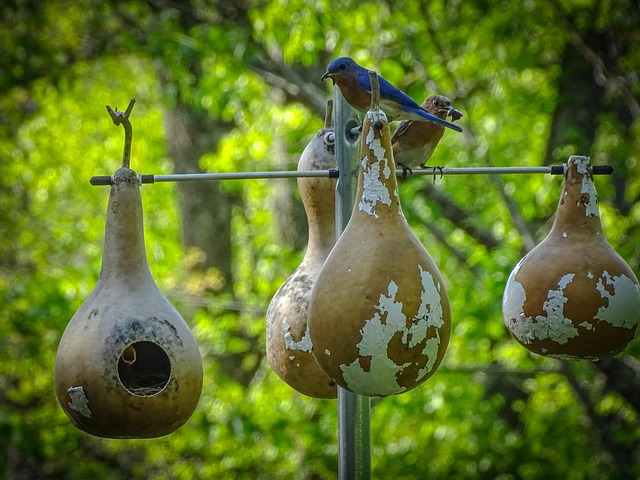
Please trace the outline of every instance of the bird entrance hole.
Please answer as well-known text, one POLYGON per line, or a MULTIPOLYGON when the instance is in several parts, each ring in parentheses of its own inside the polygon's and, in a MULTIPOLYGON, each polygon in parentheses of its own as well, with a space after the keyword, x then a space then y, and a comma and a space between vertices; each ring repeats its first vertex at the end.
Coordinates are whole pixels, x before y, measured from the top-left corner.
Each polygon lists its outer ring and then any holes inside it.
POLYGON ((171 374, 171 366, 169 358, 163 348, 153 342, 141 341, 129 345, 122 352, 118 361, 118 375, 121 383, 127 391, 133 395, 143 397, 152 396, 161 392, 168 384, 171 374))

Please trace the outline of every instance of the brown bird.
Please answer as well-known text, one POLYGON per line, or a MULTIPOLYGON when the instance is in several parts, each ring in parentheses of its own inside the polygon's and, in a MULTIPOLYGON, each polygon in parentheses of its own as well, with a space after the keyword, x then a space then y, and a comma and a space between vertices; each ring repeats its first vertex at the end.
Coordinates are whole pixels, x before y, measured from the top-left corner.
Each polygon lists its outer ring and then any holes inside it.
MULTIPOLYGON (((403 170, 403 178, 412 173, 412 168, 419 166, 423 169, 444 134, 445 128, 434 123, 418 121, 403 121, 394 133, 391 139, 394 157, 397 165, 401 166, 403 170)), ((443 120, 450 116, 453 122, 459 119, 464 115, 452 106, 450 101, 447 97, 439 95, 433 95, 426 98, 421 107, 428 112, 443 120)))

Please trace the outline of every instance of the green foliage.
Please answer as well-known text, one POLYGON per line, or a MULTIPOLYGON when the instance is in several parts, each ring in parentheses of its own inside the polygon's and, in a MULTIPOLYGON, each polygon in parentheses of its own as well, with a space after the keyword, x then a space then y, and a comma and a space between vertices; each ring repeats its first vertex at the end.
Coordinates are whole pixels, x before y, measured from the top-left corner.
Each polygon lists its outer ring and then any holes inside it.
MULTIPOLYGON (((601 110, 575 113, 594 117, 596 127, 589 152, 577 152, 573 140, 553 143, 557 130, 577 129, 567 140, 585 136, 579 125, 556 122, 561 100, 573 92, 562 89, 563 60, 573 34, 620 35, 615 46, 626 45, 609 69, 623 82, 640 70, 638 15, 629 2, 562 1, 558 2, 412 1, 385 2, 255 0, 232 6, 220 2, 46 2, 40 10, 24 0, 3 5, 0 117, 0 303, 0 475, 8 478, 335 479, 338 449, 336 403, 305 398, 280 381, 264 359, 264 315, 271 296, 301 261, 303 250, 280 245, 272 204, 281 183, 254 180, 225 182, 220 188, 232 201, 233 293, 214 295, 215 272, 192 269, 200 253, 183 245, 178 193, 174 184, 142 186, 147 254, 153 277, 194 330, 205 364, 205 386, 197 411, 182 429, 161 439, 124 441, 92 438, 75 429, 57 406, 53 389, 53 364, 58 341, 69 319, 90 293, 100 270, 108 188, 88 185, 91 175, 111 175, 121 162, 123 134, 103 110, 106 104, 123 109, 134 96, 132 167, 140 173, 172 173, 164 120, 167 112, 181 104, 231 126, 199 161, 204 171, 229 172, 294 168, 302 149, 323 123, 313 98, 331 95, 318 79, 328 59, 347 53, 397 84, 419 101, 429 93, 444 93, 464 115, 462 136, 448 131, 429 164, 448 166, 516 166, 563 162, 570 153, 590 154, 593 164, 614 164, 616 177, 595 179, 607 239, 637 272, 640 267, 640 175, 640 127, 637 119, 638 81, 625 84, 630 96, 596 85, 602 95, 601 110), (286 167, 275 160, 283 143, 286 167)), ((440 267, 449 290, 454 324, 448 352, 440 371, 422 387, 402 395, 372 402, 372 466, 374 478, 566 479, 637 478, 640 428, 637 406, 609 384, 607 374, 588 362, 565 363, 533 356, 510 339, 502 324, 501 299, 506 278, 531 241, 538 242, 548 233, 560 190, 561 178, 525 176, 447 177, 430 186, 426 176, 400 182, 401 203, 408 221, 440 267), (616 458, 611 445, 630 453, 626 465, 616 458), (594 419, 603 420, 607 430, 595 434, 594 419), (458 207, 458 216, 450 214, 441 198, 458 207)), ((640 359, 640 341, 635 340, 626 351, 630 365, 640 359)))

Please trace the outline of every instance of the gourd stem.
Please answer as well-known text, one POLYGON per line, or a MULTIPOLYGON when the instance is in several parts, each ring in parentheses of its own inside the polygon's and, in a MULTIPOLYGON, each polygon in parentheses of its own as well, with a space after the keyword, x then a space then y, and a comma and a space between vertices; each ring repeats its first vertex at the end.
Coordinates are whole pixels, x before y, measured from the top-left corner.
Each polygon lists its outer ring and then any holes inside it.
POLYGON ((373 71, 369 71, 369 75, 371 86, 371 105, 370 110, 379 110, 380 94, 379 82, 377 72, 373 71))
POLYGON ((324 126, 326 128, 330 128, 332 125, 333 102, 333 101, 334 100, 330 99, 327 102, 327 104, 325 113, 324 126))
POLYGON ((135 103, 135 99, 131 99, 125 112, 119 112, 116 107, 115 112, 109 105, 105 106, 113 122, 116 126, 122 124, 125 132, 124 150, 123 155, 122 168, 130 168, 130 161, 132 142, 132 127, 129 118, 133 107, 135 103))

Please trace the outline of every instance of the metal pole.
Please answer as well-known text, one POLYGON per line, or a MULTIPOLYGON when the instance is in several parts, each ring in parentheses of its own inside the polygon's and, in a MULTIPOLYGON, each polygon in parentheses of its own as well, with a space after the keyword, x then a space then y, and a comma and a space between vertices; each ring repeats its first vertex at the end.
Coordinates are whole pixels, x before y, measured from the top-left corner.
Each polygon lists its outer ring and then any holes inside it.
MULTIPOLYGON (((370 397, 357 395, 345 389, 338 387, 338 479, 343 480, 367 480, 371 478, 370 427, 370 397)), ((339 90, 334 88, 335 121, 334 123, 336 160, 339 172, 344 172, 339 178, 336 189, 336 235, 339 237, 349 221, 353 207, 357 181, 359 157, 359 134, 356 128, 360 123, 355 111, 343 98, 339 90)))

